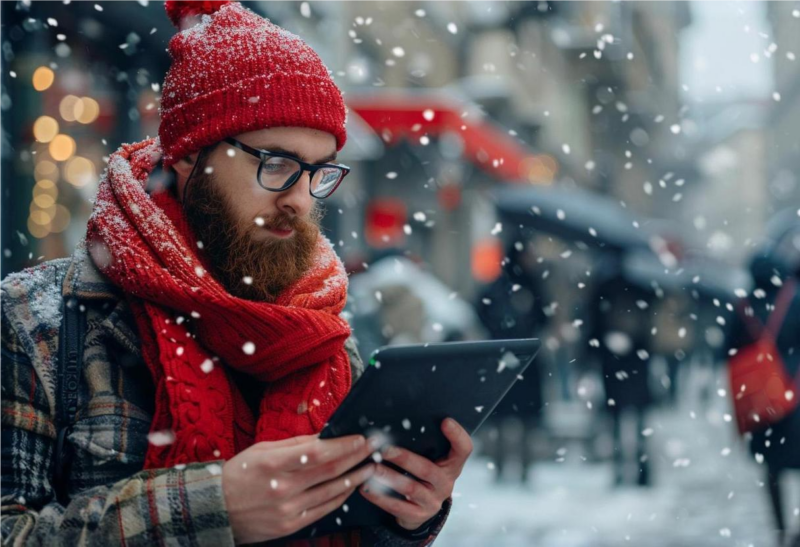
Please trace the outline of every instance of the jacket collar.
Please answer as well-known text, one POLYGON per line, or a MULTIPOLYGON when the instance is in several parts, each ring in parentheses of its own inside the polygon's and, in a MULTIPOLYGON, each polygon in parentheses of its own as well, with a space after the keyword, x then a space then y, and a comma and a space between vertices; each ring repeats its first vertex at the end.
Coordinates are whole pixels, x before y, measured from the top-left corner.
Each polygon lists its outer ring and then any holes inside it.
POLYGON ((141 357, 141 342, 132 312, 122 290, 101 273, 93 261, 84 238, 78 245, 71 258, 62 287, 62 298, 74 297, 81 301, 89 301, 101 304, 102 310, 111 310, 102 320, 99 326, 103 330, 129 352, 141 357))
POLYGON ((80 300, 116 300, 121 299, 123 295, 121 289, 115 285, 99 271, 88 251, 85 238, 83 238, 77 246, 71 258, 62 287, 62 294, 63 298, 74 297, 80 300))

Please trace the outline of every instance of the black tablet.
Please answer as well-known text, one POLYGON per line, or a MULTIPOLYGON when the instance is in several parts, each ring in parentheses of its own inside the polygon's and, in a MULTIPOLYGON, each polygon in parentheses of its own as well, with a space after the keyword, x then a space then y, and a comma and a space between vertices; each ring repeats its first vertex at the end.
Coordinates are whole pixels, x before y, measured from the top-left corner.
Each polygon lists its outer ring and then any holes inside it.
MULTIPOLYGON (((447 457, 449 450, 449 443, 441 430, 441 422, 448 417, 455 418, 472 436, 487 418, 516 381, 520 380, 540 348, 539 339, 515 339, 517 340, 462 342, 388 347, 377 350, 370 358, 365 371, 320 434, 320 438, 334 438, 353 434, 380 435, 388 442, 412 451, 434 461, 447 457)), ((319 536, 353 527, 379 525, 391 517, 365 499, 356 490, 345 505, 301 532, 297 537, 319 536)))

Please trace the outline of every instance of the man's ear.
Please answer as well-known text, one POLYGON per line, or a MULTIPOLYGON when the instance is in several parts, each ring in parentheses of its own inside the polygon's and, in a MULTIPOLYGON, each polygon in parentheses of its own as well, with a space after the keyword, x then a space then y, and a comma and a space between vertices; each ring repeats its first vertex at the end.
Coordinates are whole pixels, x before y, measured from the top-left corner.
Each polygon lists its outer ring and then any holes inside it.
POLYGON ((199 156, 199 153, 194 153, 181 159, 172 165, 172 169, 175 171, 177 183, 177 191, 178 199, 182 201, 186 183, 190 175, 199 156))
POLYGON ((198 153, 195 153, 184 157, 174 164, 173 163, 173 168, 177 174, 179 178, 185 181, 190 175, 196 161, 198 157, 198 153))

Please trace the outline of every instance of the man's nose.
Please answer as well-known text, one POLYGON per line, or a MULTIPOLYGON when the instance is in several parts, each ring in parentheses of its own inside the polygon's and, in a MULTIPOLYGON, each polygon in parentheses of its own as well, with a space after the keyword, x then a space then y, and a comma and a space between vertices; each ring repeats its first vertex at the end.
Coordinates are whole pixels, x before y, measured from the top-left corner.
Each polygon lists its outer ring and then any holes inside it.
POLYGON ((279 209, 285 213, 302 217, 306 216, 309 212, 313 203, 313 198, 310 193, 310 175, 307 171, 303 171, 300 176, 299 180, 289 189, 279 194, 277 204, 279 209))

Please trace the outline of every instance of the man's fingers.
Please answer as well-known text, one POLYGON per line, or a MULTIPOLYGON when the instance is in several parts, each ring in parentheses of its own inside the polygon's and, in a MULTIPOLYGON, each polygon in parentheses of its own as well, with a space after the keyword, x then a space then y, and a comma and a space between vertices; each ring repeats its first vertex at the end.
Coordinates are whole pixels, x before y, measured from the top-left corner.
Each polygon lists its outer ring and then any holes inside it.
POLYGON ((448 418, 442 422, 442 431, 450 442, 451 446, 450 453, 444 462, 458 462, 460 470, 473 450, 473 444, 469 434, 460 424, 451 418, 448 418))
POLYGON ((342 506, 345 502, 355 490, 355 488, 351 488, 327 502, 309 509, 305 510, 298 516, 296 521, 292 523, 291 528, 296 531, 301 529, 319 520, 342 506))
POLYGON ((298 501, 301 507, 305 507, 314 506, 322 503, 337 496, 342 492, 348 490, 353 490, 363 484, 375 474, 375 464, 368 464, 358 469, 310 489, 299 496, 298 501))
POLYGON ((364 497, 369 501, 380 508, 399 519, 416 522, 424 522, 429 519, 428 511, 416 504, 408 501, 398 499, 387 494, 383 493, 372 485, 361 486, 359 490, 364 497))
POLYGON ((378 465, 371 483, 376 482, 388 487, 405 497, 407 501, 411 502, 424 508, 429 509, 441 504, 436 502, 433 488, 398 472, 384 465, 378 465))
POLYGON ((340 459, 355 453, 362 454, 364 459, 370 454, 370 449, 364 437, 360 435, 353 435, 334 439, 318 439, 294 446, 287 446, 269 454, 271 461, 265 461, 267 467, 273 466, 284 472, 305 468, 309 469, 321 465, 340 459))
POLYGON ((368 458, 372 450, 368 445, 363 448, 355 451, 341 458, 306 469, 301 469, 297 471, 298 475, 298 483, 303 491, 305 490, 334 479, 351 470, 368 458))
POLYGON ((302 509, 326 504, 330 500, 336 499, 346 492, 352 493, 355 489, 372 477, 375 471, 375 464, 369 464, 363 467, 308 490, 299 495, 296 501, 298 507, 302 509))
POLYGON ((318 434, 313 435, 306 435, 293 437, 277 441, 265 441, 258 443, 255 445, 264 449, 302 445, 310 443, 318 439, 318 434))
POLYGON ((319 439, 319 434, 313 434, 311 435, 303 435, 289 438, 282 441, 277 441, 280 443, 285 443, 286 446, 305 444, 319 439))
POLYGON ((428 459, 423 457, 408 450, 393 446, 389 446, 382 454, 383 459, 405 470, 421 480, 431 484, 434 488, 441 489, 448 480, 443 469, 428 459))

